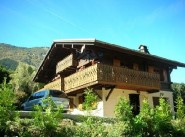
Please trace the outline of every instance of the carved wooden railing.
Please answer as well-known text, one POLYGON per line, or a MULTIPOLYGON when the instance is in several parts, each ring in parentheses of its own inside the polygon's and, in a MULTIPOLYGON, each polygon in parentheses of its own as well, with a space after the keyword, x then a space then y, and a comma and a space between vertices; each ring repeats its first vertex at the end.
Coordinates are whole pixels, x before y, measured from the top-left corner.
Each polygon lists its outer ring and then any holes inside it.
POLYGON ((68 77, 64 78, 64 89, 65 91, 71 89, 87 84, 89 84, 95 81, 97 81, 97 65, 92 65, 94 66, 91 66, 85 69, 73 74, 68 77))
POLYGON ((112 66, 101 64, 96 64, 94 65, 89 67, 83 70, 64 78, 64 90, 67 91, 72 91, 78 89, 81 87, 89 85, 98 84, 96 83, 103 84, 125 86, 137 86, 138 88, 141 87, 145 87, 148 89, 159 89, 160 87, 160 79, 159 74, 144 72, 134 70, 121 67, 112 66))
POLYGON ((151 73, 140 71, 138 71, 126 68, 114 66, 112 66, 100 64, 98 68, 98 80, 107 83, 105 82, 116 84, 114 85, 126 84, 144 87, 148 87, 152 89, 159 89, 160 87, 160 78, 159 74, 151 73))
POLYGON ((78 65, 77 64, 75 60, 74 61, 74 57, 72 53, 71 55, 68 56, 62 60, 57 63, 56 69, 56 73, 58 73, 66 69, 67 68, 74 66, 78 65))
POLYGON ((49 83, 44 86, 45 89, 49 89, 62 90, 63 85, 62 84, 62 79, 60 78, 58 79, 56 79, 56 80, 49 83))

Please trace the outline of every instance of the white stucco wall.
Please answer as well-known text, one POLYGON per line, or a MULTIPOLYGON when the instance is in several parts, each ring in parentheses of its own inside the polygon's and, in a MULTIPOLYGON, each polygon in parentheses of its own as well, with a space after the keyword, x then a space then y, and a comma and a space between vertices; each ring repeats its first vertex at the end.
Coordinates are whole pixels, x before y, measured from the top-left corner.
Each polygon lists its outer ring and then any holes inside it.
POLYGON ((169 91, 160 91, 160 92, 149 94, 148 95, 148 99, 149 103, 151 106, 152 108, 153 106, 153 97, 162 97, 160 96, 167 98, 168 99, 168 103, 170 104, 173 114, 174 112, 173 96, 173 92, 169 91))
POLYGON ((173 93, 169 91, 162 91, 154 93, 149 93, 145 91, 139 91, 139 92, 132 90, 118 89, 114 89, 110 96, 109 97, 109 98, 106 102, 106 98, 108 94, 108 92, 111 90, 107 90, 103 89, 103 95, 102 100, 103 98, 103 104, 104 110, 103 115, 107 117, 114 117, 114 114, 115 106, 118 102, 118 101, 121 96, 125 96, 128 100, 129 98, 129 94, 139 94, 140 96, 139 95, 140 105, 140 109, 142 108, 143 104, 143 99, 147 99, 148 100, 151 107, 153 107, 153 97, 160 97, 161 95, 166 98, 168 98, 169 103, 172 109, 172 112, 174 112, 173 97, 173 93))
POLYGON ((110 95, 107 101, 106 102, 106 98, 110 90, 111 89, 107 90, 103 89, 103 98, 102 96, 103 102, 104 112, 104 116, 109 117, 114 117, 114 114, 115 106, 118 102, 120 97, 126 96, 124 97, 129 98, 129 94, 139 94, 135 91, 131 90, 117 89, 116 90, 116 87, 110 95))
MULTIPOLYGON (((102 100, 98 99, 97 109, 92 111, 91 114, 94 115, 102 117, 102 116, 109 117, 114 117, 114 114, 115 106, 118 102, 120 97, 122 97, 124 96, 129 99, 129 94, 137 94, 141 95, 139 97, 140 103, 140 107, 141 109, 143 105, 142 104, 143 99, 147 99, 148 100, 151 107, 153 107, 153 97, 160 97, 161 95, 166 98, 168 98, 169 103, 172 109, 172 112, 174 112, 173 97, 173 93, 168 91, 162 91, 154 93, 149 93, 145 91, 140 91, 138 92, 133 90, 119 89, 113 89, 113 90, 109 97, 107 101, 106 102, 106 97, 107 97, 110 91, 110 88, 109 90, 105 90, 103 87, 102 91, 98 91, 99 95, 101 96, 102 100)), ((86 112, 80 111, 80 110, 76 108, 70 113, 73 114, 80 114, 84 115, 88 113, 86 112)), ((75 105, 79 106, 78 101, 78 97, 82 94, 80 94, 75 97, 74 96, 74 101, 75 105)))

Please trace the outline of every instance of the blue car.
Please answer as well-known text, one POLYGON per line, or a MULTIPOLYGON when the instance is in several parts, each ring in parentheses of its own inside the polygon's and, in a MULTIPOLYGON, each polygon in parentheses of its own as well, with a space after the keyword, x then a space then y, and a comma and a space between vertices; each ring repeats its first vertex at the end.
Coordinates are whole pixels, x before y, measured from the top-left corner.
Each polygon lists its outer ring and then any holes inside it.
POLYGON ((51 97, 52 100, 56 106, 61 105, 63 106, 63 110, 66 111, 69 109, 69 99, 68 99, 66 94, 62 91, 56 90, 46 89, 48 90, 44 90, 38 91, 32 94, 21 106, 22 110, 29 111, 33 110, 35 105, 39 105, 43 107, 44 107, 48 104, 46 104, 42 101, 48 97, 51 97))

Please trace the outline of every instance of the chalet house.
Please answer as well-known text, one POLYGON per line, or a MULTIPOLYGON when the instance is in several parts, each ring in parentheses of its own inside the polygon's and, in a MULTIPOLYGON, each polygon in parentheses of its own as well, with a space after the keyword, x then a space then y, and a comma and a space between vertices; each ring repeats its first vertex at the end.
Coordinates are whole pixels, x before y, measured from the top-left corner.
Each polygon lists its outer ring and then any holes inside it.
POLYGON ((138 50, 134 50, 101 41, 94 39, 69 39, 67 40, 58 40, 54 41, 34 78, 35 82, 45 83, 45 89, 54 89, 63 90, 69 96, 70 100, 71 113, 82 114, 83 112, 79 110, 79 106, 83 103, 84 99, 83 91, 88 87, 93 89, 94 93, 98 94, 98 101, 97 108, 91 113, 98 116, 103 116, 110 117, 114 116, 114 108, 121 96, 124 96, 128 98, 133 106, 133 113, 138 114, 140 109, 142 106, 142 99, 147 98, 151 106, 154 107, 159 103, 159 97, 162 96, 167 99, 173 109, 173 94, 171 90, 171 83, 170 74, 173 69, 177 69, 177 67, 185 67, 185 64, 175 61, 163 58, 150 54, 146 46, 141 45, 138 50))

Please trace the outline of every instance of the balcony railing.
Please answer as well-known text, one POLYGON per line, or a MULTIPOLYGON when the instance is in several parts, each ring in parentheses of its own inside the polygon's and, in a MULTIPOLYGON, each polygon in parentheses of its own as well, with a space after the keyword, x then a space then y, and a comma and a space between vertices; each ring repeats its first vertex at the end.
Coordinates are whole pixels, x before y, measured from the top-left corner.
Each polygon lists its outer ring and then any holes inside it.
POLYGON ((63 85, 62 84, 62 79, 60 78, 58 79, 57 79, 54 81, 49 83, 44 86, 45 89, 49 89, 62 90, 63 85))
POLYGON ((144 72, 134 70, 121 67, 112 66, 101 64, 96 64, 94 65, 89 67, 85 69, 71 75, 65 78, 64 79, 64 89, 66 92, 70 92, 78 89, 97 84, 101 84, 121 86, 126 87, 140 89, 154 90, 158 90, 160 87, 160 78, 159 74, 144 72))
POLYGON ((65 91, 76 88, 80 86, 87 85, 87 84, 91 84, 96 81, 98 80, 97 77, 97 65, 93 65, 93 66, 87 68, 71 75, 68 77, 64 78, 64 89, 65 91))
POLYGON ((77 64, 75 60, 74 61, 74 57, 72 53, 71 55, 68 56, 62 60, 58 62, 57 66, 56 67, 56 73, 62 72, 64 70, 73 66, 76 66, 77 64))

